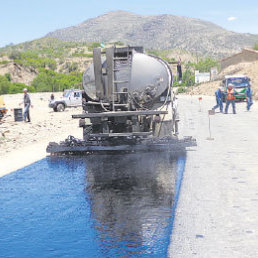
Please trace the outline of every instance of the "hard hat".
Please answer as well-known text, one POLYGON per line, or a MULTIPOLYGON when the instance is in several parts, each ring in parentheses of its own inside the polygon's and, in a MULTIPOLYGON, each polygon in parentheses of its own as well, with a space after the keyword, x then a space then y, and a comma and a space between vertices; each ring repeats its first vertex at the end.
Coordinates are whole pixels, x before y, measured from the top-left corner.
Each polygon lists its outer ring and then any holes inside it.
POLYGON ((24 88, 23 91, 28 91, 27 88, 24 88))

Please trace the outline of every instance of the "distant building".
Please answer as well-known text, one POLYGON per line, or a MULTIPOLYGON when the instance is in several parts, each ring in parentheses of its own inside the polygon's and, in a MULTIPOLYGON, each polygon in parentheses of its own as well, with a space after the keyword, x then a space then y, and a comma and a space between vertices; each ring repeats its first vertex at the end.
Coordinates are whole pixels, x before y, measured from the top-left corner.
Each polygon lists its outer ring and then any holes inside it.
POLYGON ((210 81, 210 73, 200 73, 197 69, 195 72, 195 84, 206 82, 210 81))
POLYGON ((258 51, 251 49, 243 49, 241 52, 234 55, 221 60, 221 68, 222 70, 232 65, 234 65, 240 63, 247 62, 251 62, 258 61, 258 51))

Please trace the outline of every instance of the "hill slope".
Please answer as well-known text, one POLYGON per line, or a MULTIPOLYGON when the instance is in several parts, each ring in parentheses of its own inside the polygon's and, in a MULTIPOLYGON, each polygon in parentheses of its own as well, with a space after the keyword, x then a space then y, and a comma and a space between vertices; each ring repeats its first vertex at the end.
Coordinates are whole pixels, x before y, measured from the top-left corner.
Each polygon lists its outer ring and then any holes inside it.
POLYGON ((89 19, 78 25, 54 31, 46 35, 52 37, 67 41, 81 41, 90 42, 94 41, 101 42, 112 42, 121 41, 127 44, 133 45, 142 45, 146 48, 151 49, 162 49, 181 48, 200 55, 207 55, 217 57, 223 57, 239 51, 242 47, 252 47, 258 40, 258 35, 246 34, 242 34, 228 31, 210 22, 204 21, 198 19, 169 15, 144 16, 122 11, 114 11, 95 18, 89 19))

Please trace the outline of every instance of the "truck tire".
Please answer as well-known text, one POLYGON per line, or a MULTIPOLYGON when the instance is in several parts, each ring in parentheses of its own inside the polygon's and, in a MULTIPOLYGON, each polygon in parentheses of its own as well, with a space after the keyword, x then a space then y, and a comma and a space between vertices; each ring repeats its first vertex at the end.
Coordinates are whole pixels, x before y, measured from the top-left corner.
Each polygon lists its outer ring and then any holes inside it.
POLYGON ((65 105, 61 103, 59 103, 56 108, 58 112, 63 112, 65 109, 65 105))
POLYGON ((54 112, 57 112, 57 107, 55 107, 53 108, 54 112))

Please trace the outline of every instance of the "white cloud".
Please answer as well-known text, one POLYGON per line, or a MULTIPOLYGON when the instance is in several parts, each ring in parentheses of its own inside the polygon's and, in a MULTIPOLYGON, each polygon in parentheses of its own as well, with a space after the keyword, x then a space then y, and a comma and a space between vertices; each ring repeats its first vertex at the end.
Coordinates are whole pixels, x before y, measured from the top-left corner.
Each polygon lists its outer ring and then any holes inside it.
POLYGON ((228 17, 227 20, 229 21, 233 21, 237 19, 237 17, 231 16, 232 17, 228 17))

